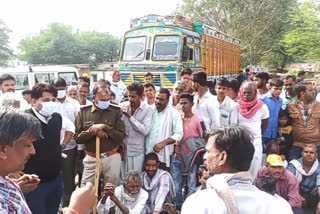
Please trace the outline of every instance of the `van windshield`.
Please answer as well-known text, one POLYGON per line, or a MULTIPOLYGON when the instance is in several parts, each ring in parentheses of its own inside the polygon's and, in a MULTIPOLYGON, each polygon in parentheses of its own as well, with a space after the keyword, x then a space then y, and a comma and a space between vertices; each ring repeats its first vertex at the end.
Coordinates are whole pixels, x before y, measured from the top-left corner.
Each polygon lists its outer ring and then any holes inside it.
POLYGON ((78 80, 77 76, 75 72, 59 72, 58 75, 59 77, 63 78, 66 82, 68 86, 72 85, 76 85, 78 84, 78 80))
POLYGON ((28 74, 13 74, 11 75, 15 78, 16 82, 16 90, 22 90, 29 89, 29 87, 28 74))

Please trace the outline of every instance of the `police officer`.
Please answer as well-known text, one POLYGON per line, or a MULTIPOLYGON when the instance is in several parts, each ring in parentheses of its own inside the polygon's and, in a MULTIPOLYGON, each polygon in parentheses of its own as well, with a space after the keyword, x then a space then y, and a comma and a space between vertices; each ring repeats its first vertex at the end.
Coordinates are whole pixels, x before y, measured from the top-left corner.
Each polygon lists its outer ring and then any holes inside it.
POLYGON ((95 97, 93 104, 82 108, 79 113, 76 120, 76 130, 75 139, 78 144, 85 144, 87 154, 83 161, 84 169, 81 184, 82 187, 88 182, 94 183, 96 162, 96 137, 99 137, 101 141, 100 149, 101 155, 101 167, 105 183, 112 183, 117 185, 119 181, 120 175, 121 157, 118 151, 120 143, 122 142, 125 137, 125 128, 124 123, 121 119, 121 109, 116 105, 110 103, 110 90, 104 82, 99 82, 94 86, 93 93, 95 97))

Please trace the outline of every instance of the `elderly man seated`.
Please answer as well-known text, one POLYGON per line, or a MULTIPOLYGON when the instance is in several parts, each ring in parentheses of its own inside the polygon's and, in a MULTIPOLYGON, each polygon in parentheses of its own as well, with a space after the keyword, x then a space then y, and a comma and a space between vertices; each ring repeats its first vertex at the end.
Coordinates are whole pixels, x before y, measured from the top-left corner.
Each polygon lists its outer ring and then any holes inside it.
POLYGON ((102 199, 98 204, 97 209, 99 214, 108 214, 113 208, 116 214, 129 213, 136 214, 140 214, 144 208, 148 198, 148 193, 141 188, 142 182, 139 173, 135 171, 129 171, 125 179, 124 184, 119 186, 115 188, 114 184, 108 183, 106 184, 102 199))
POLYGON ((285 169, 283 159, 278 155, 274 154, 270 154, 267 158, 267 166, 260 169, 258 173, 257 179, 264 177, 269 177, 273 178, 276 182, 276 193, 288 201, 295 214, 303 213, 302 209, 302 205, 303 199, 299 192, 299 181, 292 173, 285 169))
POLYGON ((318 155, 317 151, 317 147, 313 144, 307 144, 303 149, 302 158, 292 160, 286 168, 296 176, 300 183, 300 194, 305 198, 305 202, 304 206, 305 210, 312 210, 312 213, 316 213, 316 208, 319 214, 320 210, 319 196, 320 192, 320 168, 317 157, 318 155))

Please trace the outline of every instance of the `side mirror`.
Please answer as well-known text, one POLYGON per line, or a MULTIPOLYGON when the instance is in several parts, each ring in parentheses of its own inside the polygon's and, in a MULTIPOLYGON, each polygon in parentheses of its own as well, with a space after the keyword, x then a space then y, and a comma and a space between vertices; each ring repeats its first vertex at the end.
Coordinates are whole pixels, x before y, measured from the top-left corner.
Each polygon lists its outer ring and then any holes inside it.
POLYGON ((120 50, 118 50, 120 49, 116 50, 116 56, 119 57, 120 55, 120 50))
POLYGON ((188 46, 184 46, 183 49, 182 61, 186 62, 187 60, 188 62, 190 52, 190 48, 188 46))

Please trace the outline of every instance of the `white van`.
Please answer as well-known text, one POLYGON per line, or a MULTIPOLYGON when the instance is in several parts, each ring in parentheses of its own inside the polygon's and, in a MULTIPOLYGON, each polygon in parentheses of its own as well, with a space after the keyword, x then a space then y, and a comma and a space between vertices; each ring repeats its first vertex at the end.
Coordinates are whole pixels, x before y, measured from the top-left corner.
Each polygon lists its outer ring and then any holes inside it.
POLYGON ((59 77, 63 78, 66 82, 68 86, 73 85, 77 85, 78 81, 78 77, 79 77, 77 69, 75 67, 57 66, 22 66, 24 67, 10 68, 0 69, 0 75, 6 73, 11 75, 15 78, 16 82, 16 90, 18 91, 28 89, 32 89, 33 86, 38 83, 53 83, 53 81, 59 77))

